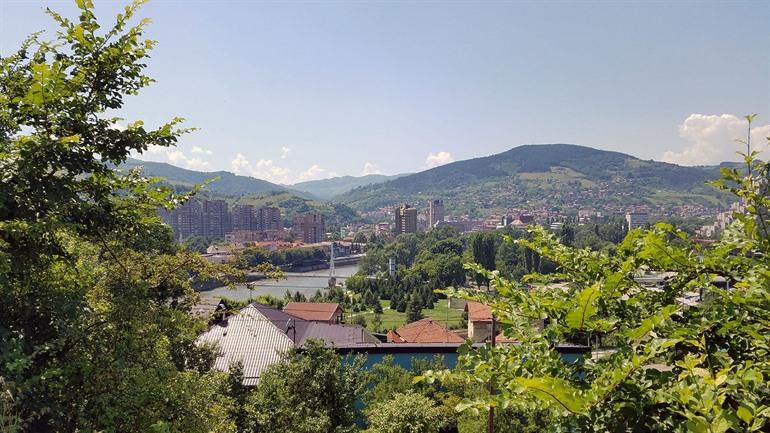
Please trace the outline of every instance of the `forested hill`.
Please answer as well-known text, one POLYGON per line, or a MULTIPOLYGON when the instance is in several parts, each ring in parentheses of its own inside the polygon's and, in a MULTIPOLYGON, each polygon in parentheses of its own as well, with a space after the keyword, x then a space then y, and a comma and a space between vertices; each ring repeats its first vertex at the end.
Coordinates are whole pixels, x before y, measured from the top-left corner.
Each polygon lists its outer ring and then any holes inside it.
POLYGON ((361 176, 344 176, 303 182, 292 185, 292 188, 312 195, 320 199, 327 200, 331 199, 336 196, 347 192, 355 188, 384 182, 408 175, 406 174, 392 175, 392 176, 377 174, 372 174, 361 176))
POLYGON ((686 167, 655 161, 647 161, 625 154, 569 144, 547 144, 543 145, 523 145, 499 154, 452 163, 383 183, 357 188, 335 199, 360 210, 370 210, 403 202, 422 203, 433 197, 439 197, 449 201, 455 210, 482 209, 500 209, 516 206, 531 206, 546 203, 551 206, 582 204, 586 206, 613 204, 667 203, 721 205, 726 204, 726 197, 704 183, 719 176, 718 167, 686 167))
POLYGON ((217 195, 235 197, 245 195, 256 195, 273 192, 291 192, 304 196, 304 194, 286 187, 253 177, 236 175, 227 171, 204 172, 185 169, 165 163, 143 161, 129 158, 120 168, 127 169, 142 166, 144 175, 151 177, 162 177, 171 185, 183 188, 189 188, 216 177, 220 178, 206 186, 205 190, 217 195))

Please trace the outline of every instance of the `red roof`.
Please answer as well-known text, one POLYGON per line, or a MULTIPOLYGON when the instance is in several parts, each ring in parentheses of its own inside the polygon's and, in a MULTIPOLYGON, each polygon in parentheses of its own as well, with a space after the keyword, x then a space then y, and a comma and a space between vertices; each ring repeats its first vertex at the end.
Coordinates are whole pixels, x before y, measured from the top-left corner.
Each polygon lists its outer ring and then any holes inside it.
POLYGON ((465 340, 455 333, 451 332, 441 325, 428 318, 404 325, 393 332, 393 336, 389 331, 388 336, 388 342, 425 343, 461 343, 465 340))
POLYGON ((472 301, 468 301, 466 305, 466 310, 468 313, 468 322, 491 322, 492 318, 491 307, 480 303, 472 301))
POLYGON ((334 321, 336 315, 338 310, 342 312, 341 307, 336 303, 322 303, 300 302, 289 302, 284 308, 284 312, 303 319, 311 321, 334 321))

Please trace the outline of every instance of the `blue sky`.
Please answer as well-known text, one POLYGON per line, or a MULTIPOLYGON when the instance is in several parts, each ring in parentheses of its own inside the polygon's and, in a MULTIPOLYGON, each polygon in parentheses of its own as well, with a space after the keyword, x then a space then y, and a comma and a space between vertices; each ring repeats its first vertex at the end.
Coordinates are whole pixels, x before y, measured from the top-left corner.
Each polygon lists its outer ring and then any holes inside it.
MULTIPOLYGON (((154 20, 148 35, 159 41, 148 70, 159 82, 128 102, 123 116, 156 124, 179 114, 201 130, 184 138, 174 151, 158 150, 141 157, 196 169, 233 171, 282 183, 347 174, 412 172, 446 162, 497 153, 528 143, 572 143, 625 152, 646 159, 666 160, 684 164, 705 164, 735 158, 733 138, 744 135, 741 115, 758 111, 757 137, 770 135, 770 1, 592 2, 561 1, 547 2, 286 2, 153 0, 141 12, 154 20)), ((30 32, 53 28, 42 6, 73 15, 73 1, 0 0, 0 53, 7 54, 30 32)), ((96 1, 98 15, 109 20, 124 2, 96 1)))

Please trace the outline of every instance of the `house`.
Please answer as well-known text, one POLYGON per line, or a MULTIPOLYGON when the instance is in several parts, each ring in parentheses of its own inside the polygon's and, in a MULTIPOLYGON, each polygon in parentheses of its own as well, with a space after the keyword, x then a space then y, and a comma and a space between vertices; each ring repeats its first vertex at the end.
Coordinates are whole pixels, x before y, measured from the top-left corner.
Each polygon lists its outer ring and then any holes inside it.
POLYGON ((251 386, 256 385, 263 371, 272 364, 280 362, 283 353, 293 347, 302 348, 309 339, 324 341, 327 346, 334 347, 344 346, 349 348, 361 345, 371 345, 379 341, 361 326, 355 325, 346 325, 309 321, 266 306, 253 303, 242 309, 237 313, 217 322, 207 331, 198 338, 197 344, 202 345, 206 344, 215 345, 218 351, 214 366, 218 370, 227 371, 234 362, 242 362, 244 372, 244 385, 251 386))
POLYGON ((243 384, 249 386, 256 385, 261 374, 269 365, 280 362, 283 353, 294 346, 292 339, 276 326, 254 306, 250 305, 244 308, 237 314, 215 324, 197 340, 199 345, 215 345, 218 351, 213 368, 227 372, 230 366, 237 362, 242 362, 244 378, 243 384))
POLYGON ((465 308, 467 315, 468 338, 475 342, 479 342, 484 341, 490 337, 492 332, 492 315, 490 307, 481 303, 472 301, 467 301, 465 308))
POLYGON ((289 302, 283 309, 284 312, 296 317, 306 320, 316 322, 324 322, 332 324, 338 324, 343 322, 344 318, 344 311, 338 303, 321 303, 299 302, 289 302))
POLYGON ((429 318, 425 318, 405 325, 393 331, 389 331, 387 335, 387 341, 390 343, 461 343, 465 340, 455 333, 450 331, 438 323, 429 318))

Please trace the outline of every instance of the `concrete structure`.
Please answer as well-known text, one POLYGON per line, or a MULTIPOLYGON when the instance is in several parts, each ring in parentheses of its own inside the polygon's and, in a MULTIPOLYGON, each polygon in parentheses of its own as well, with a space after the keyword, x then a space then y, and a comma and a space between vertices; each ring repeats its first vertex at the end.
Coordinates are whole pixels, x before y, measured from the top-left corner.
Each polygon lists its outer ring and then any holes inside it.
POLYGON ((410 233, 416 233, 417 229, 417 209, 407 204, 405 204, 395 209, 395 234, 410 233))
POLYGON ((649 224, 649 214, 645 212, 629 212, 625 215, 628 231, 638 228, 643 228, 649 224))
POLYGON ((276 207, 263 207, 258 209, 257 217, 258 225, 260 230, 283 230, 283 222, 282 224, 280 209, 276 207))
POLYGON ((219 239, 224 239, 224 234, 231 232, 231 221, 227 202, 222 200, 203 201, 203 236, 219 239))
POLYGON ((255 217, 255 210, 253 205, 235 205, 232 209, 232 231, 252 231, 260 229, 258 222, 255 217))
POLYGON ((325 240, 326 232, 324 217, 322 214, 309 213, 295 217, 294 230, 298 239, 305 243, 317 243, 325 240))
POLYGON ((430 228, 434 228, 438 222, 444 221, 445 211, 444 204, 442 199, 434 199, 429 202, 428 219, 428 224, 430 228))

